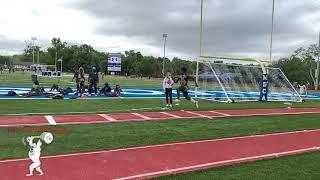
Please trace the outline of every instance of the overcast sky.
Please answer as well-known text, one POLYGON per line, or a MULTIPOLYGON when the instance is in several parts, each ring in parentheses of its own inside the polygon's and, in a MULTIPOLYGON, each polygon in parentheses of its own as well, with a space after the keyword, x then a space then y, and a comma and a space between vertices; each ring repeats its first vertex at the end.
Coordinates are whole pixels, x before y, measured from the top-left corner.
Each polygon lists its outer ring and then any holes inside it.
MULTIPOLYGON (((0 54, 4 55, 23 52, 26 40, 30 40, 31 36, 37 37, 40 46, 45 47, 50 46, 50 38, 59 37, 64 41, 74 44, 86 43, 101 51, 114 52, 121 52, 132 49, 137 51, 141 51, 144 55, 163 56, 163 33, 168 33, 167 54, 171 58, 175 56, 186 58, 193 58, 197 56, 199 51, 200 0, 75 0, 0 0, 0 54)), ((210 55, 235 56, 268 58, 271 23, 272 0, 204 0, 204 21, 203 54, 210 55)), ((274 33, 274 59, 289 55, 300 46, 307 46, 313 43, 317 43, 318 32, 320 31, 320 0, 276 0, 275 26, 274 33)))

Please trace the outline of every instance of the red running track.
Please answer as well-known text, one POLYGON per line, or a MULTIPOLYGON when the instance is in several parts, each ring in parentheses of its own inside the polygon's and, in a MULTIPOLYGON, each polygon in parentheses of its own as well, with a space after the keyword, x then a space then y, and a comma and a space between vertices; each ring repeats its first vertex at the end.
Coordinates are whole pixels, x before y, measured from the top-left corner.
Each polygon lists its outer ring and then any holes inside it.
MULTIPOLYGON (((258 160, 313 151, 318 151, 320 146, 320 130, 313 130, 309 131, 304 131, 252 136, 214 140, 159 145, 116 150, 74 154, 55 156, 42 157, 42 165, 45 175, 41 176, 36 175, 29 179, 54 180, 84 180, 129 179, 138 179, 154 177, 171 174, 215 167, 231 164, 258 160)), ((26 180, 25 174, 30 163, 28 159, 0 161, 1 180, 26 180)))
POLYGON ((306 114, 311 113, 315 114, 320 113, 320 108, 298 108, 286 109, 259 109, 237 110, 228 110, 206 111, 179 111, 157 112, 126 113, 100 114, 69 115, 40 116, 18 116, 0 117, 0 127, 19 126, 49 125, 64 124, 84 124, 101 123, 116 122, 139 121, 146 121, 157 120, 170 119, 201 118, 205 118, 232 117, 248 116, 269 115, 299 114, 306 114))

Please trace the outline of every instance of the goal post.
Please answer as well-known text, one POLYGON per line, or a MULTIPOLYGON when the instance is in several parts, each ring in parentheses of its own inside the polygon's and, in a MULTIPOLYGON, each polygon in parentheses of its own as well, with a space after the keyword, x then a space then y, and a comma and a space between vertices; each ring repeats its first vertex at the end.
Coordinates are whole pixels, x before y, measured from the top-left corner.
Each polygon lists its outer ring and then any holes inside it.
MULTIPOLYGON (((248 65, 234 64, 216 63, 212 60, 198 59, 196 78, 199 86, 196 90, 195 97, 200 98, 224 102, 243 101, 302 101, 302 98, 289 81, 281 69, 277 68, 266 67, 264 62, 254 61, 257 63, 248 65)), ((254 62, 253 60, 248 62, 254 62)))

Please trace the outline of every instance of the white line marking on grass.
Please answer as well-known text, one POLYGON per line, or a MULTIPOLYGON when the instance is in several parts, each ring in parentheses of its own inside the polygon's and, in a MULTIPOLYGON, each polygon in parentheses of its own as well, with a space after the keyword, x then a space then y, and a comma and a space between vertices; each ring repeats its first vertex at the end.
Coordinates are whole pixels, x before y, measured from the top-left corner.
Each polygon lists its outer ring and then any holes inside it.
POLYGON ((138 113, 130 113, 136 116, 140 117, 146 120, 149 120, 153 118, 151 118, 138 113))
POLYGON ((161 112, 159 113, 164 114, 170 116, 174 118, 177 118, 178 119, 183 117, 179 116, 165 112, 161 112))
POLYGON ((283 113, 279 112, 280 113, 270 113, 264 114, 260 113, 254 114, 234 115, 230 115, 233 117, 244 117, 259 116, 266 116, 281 115, 296 115, 311 114, 320 114, 320 112, 290 112, 286 113, 288 112, 283 113))
POLYGON ((54 120, 53 116, 45 116, 45 117, 50 125, 56 125, 56 121, 54 120))
MULTIPOLYGON (((134 109, 123 111, 90 111, 84 112, 86 111, 76 112, 52 112, 34 113, 20 113, 4 114, 0 114, 3 116, 15 116, 34 115, 59 115, 78 114, 89 114, 114 113, 129 113, 133 111, 144 110, 148 110, 145 108, 141 108, 143 109, 134 109)), ((319 110, 319 111, 310 112, 310 111, 294 113, 282 113, 276 114, 274 115, 291 114, 320 114, 320 109, 320 108, 306 108, 309 110, 319 110)), ((220 114, 224 116, 236 116, 220 112, 215 111, 211 111, 209 112, 220 114)), ((301 109, 306 109, 304 108, 294 108, 290 110, 301 109)), ((258 115, 269 115, 267 114, 255 114, 258 115)), ((158 108, 150 108, 155 110, 158 108)), ((280 108, 275 108, 278 109, 280 108)), ((161 109, 160 107, 159 109, 161 109)), ((252 110, 251 108, 250 110, 252 110)), ((259 110, 261 110, 260 108, 259 110)), ((272 113, 271 115, 273 115, 272 113)))
POLYGON ((117 120, 113 118, 106 114, 97 114, 102 117, 108 121, 114 122, 117 121, 117 120))
MULTIPOLYGON (((57 158, 62 157, 77 156, 94 154, 98 154, 110 152, 118 152, 130 150, 145 149, 157 147, 172 146, 177 145, 192 144, 210 142, 215 142, 227 140, 233 140, 250 138, 261 137, 269 136, 286 135, 300 133, 308 133, 320 131, 320 129, 317 129, 313 130, 306 130, 296 131, 277 133, 269 134, 253 135, 237 137, 223 138, 219 139, 207 140, 196 141, 184 142, 175 143, 167 144, 153 145, 138 147, 127 148, 111 150, 97 151, 78 153, 74 153, 58 155, 46 156, 42 157, 42 159, 57 158)), ((30 159, 28 158, 24 158, 20 159, 2 160, 0 160, 0 163, 21 161, 28 160, 30 159)), ((313 147, 316 149, 320 149, 320 147, 313 147)))
POLYGON ((142 174, 131 176, 124 177, 115 179, 116 180, 120 180, 137 179, 157 176, 163 174, 171 174, 177 172, 184 172, 192 170, 198 170, 202 169, 216 166, 220 166, 239 162, 245 162, 258 160, 270 158, 276 158, 282 156, 294 154, 297 154, 305 152, 317 151, 319 147, 312 147, 314 148, 309 148, 296 150, 283 152, 277 153, 267 154, 258 156, 254 156, 236 159, 221 161, 214 162, 210 163, 196 165, 173 169, 167 169, 163 171, 160 171, 142 174))
POLYGON ((209 111, 213 113, 214 113, 228 117, 233 115, 231 115, 226 113, 225 113, 214 111, 209 111))
POLYGON ((152 110, 160 110, 164 108, 160 107, 155 107, 153 108, 135 108, 130 110, 133 111, 139 111, 152 110))
MULTIPOLYGON (((105 111, 107 110, 101 111, 87 111, 71 112, 73 111, 67 112, 50 112, 32 113, 33 112, 27 113, 18 113, 4 114, 0 114, 3 116, 17 116, 34 115, 66 115, 73 114, 71 115, 78 114, 91 114, 112 113, 129 113, 133 111, 137 111, 152 110, 160 110, 163 108, 143 108, 139 109, 134 109, 122 111, 105 111)), ((1 101, 1 97, 0 99, 1 101)))
POLYGON ((211 118, 211 117, 204 115, 194 112, 188 111, 184 111, 186 112, 190 114, 191 114, 204 118, 211 118))

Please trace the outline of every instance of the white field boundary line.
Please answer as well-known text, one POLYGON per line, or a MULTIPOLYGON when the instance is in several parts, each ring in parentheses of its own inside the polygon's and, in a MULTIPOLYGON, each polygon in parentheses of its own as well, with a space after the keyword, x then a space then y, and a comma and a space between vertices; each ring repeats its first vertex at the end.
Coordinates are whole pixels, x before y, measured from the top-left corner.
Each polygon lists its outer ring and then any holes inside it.
POLYGON ((160 112, 160 113, 174 118, 179 119, 183 117, 179 116, 166 112, 160 112))
MULTIPOLYGON (((147 108, 133 109, 125 111, 91 111, 83 111, 67 112, 63 112, 59 114, 56 113, 58 112, 53 112, 35 113, 16 113, 4 114, 0 114, 3 116, 19 116, 36 115, 73 115, 80 114, 78 115, 87 114, 102 114, 119 113, 131 113, 136 111, 145 110, 158 110, 163 108, 154 107, 156 108, 147 108)), ((0 100, 1 102, 1 98, 0 100)))
MULTIPOLYGON (((89 114, 114 113, 132 113, 130 111, 120 112, 122 111, 117 112, 109 111, 91 111, 85 112, 83 111, 79 112, 81 111, 77 112, 65 112, 60 114, 56 114, 56 112, 52 112, 36 113, 17 113, 5 114, 1 114, 1 116, 16 116, 33 115, 66 115, 85 114, 89 114)), ((302 112, 305 113, 311 113, 320 114, 320 108, 293 108, 290 110, 300 109, 315 110, 319 110, 319 112, 302 112)), ((272 109, 249 109, 252 110, 274 110, 272 109)), ((218 114, 222 112, 214 111, 209 111, 218 114)), ((220 115, 227 116, 229 115, 225 113, 223 113, 220 115)), ((280 108, 274 108, 277 109, 282 109, 280 108)), ((231 115, 229 116, 233 116, 235 115, 231 115)), ((157 108, 152 108, 155 109, 157 108)), ((134 109, 137 110, 139 109, 134 109)), ((263 114, 266 115, 268 114, 263 114)))
POLYGON ((261 114, 263 113, 259 114, 261 113, 253 114, 249 114, 235 115, 231 115, 227 117, 243 117, 258 116, 265 116, 280 115, 294 115, 309 114, 320 114, 320 112, 286 112, 282 113, 275 113, 261 114))
POLYGON ((57 124, 53 117, 54 116, 45 116, 46 119, 50 125, 56 125, 57 124))
POLYGON ((117 180, 127 180, 131 179, 144 178, 157 176, 166 174, 170 174, 174 173, 183 172, 194 170, 204 169, 207 168, 219 166, 231 164, 243 162, 247 162, 252 161, 266 159, 271 158, 275 158, 283 156, 288 155, 298 154, 306 152, 319 151, 320 147, 314 147, 310 148, 296 150, 283 152, 277 153, 267 154, 258 156, 254 156, 236 159, 221 161, 203 164, 196 165, 173 169, 168 169, 164 171, 160 171, 142 174, 131 176, 114 179, 117 180))
POLYGON ((226 117, 233 116, 229 114, 216 111, 209 111, 209 112, 221 115, 226 117))
POLYGON ((148 117, 138 113, 131 113, 131 114, 139 117, 145 120, 150 120, 153 118, 148 117))
POLYGON ((106 114, 97 114, 106 120, 112 122, 116 122, 117 120, 106 114))
MULTIPOLYGON (((91 121, 83 122, 85 121, 81 121, 77 122, 60 122, 56 124, 59 125, 73 125, 90 124, 98 124, 111 123, 111 121, 91 121)), ((0 127, 9 127, 26 126, 46 126, 49 124, 45 123, 38 123, 34 124, 16 124, 4 125, 0 125, 0 127)), ((138 122, 145 121, 147 120, 139 119, 131 119, 127 120, 119 120, 113 121, 117 123, 128 122, 138 122)), ((158 119, 161 120, 165 120, 163 119, 158 119)))
MULTIPOLYGON (((307 130, 297 131, 287 132, 268 134, 254 135, 237 137, 223 138, 219 139, 207 140, 196 141, 184 142, 174 143, 168 144, 152 145, 139 147, 125 148, 112 150, 96 151, 89 152, 77 153, 64 154, 60 155, 46 156, 42 157, 42 159, 57 158, 63 157, 78 156, 84 155, 97 154, 113 152, 118 152, 132 150, 146 149, 158 147, 171 146, 179 145, 192 144, 202 143, 209 142, 216 142, 228 140, 234 140, 252 138, 261 137, 272 136, 283 135, 287 135, 300 133, 304 133, 319 132, 320 134, 320 129, 316 129, 312 130, 307 130)), ((30 160, 29 158, 22 158, 22 159, 2 160, 0 160, 0 163, 13 162, 19 161, 30 160)))
POLYGON ((204 115, 194 112, 189 111, 185 111, 185 112, 196 116, 199 117, 212 119, 212 117, 204 115))
MULTIPOLYGON (((259 114, 251 114, 239 115, 221 116, 211 116, 211 118, 216 118, 235 117, 243 117, 262 116, 283 115, 292 115, 311 114, 320 114, 320 112, 293 112, 291 113, 277 113, 259 114)), ((87 124, 93 124, 102 123, 106 123, 109 121, 92 121, 84 122, 78 121, 80 122, 60 122, 56 124, 63 125, 68 125, 87 124)), ((0 125, 0 127, 6 127, 25 126, 41 126, 46 125, 48 124, 39 123, 31 124, 27 124, 21 123, 23 124, 16 124, 4 125, 0 125)), ((145 116, 144 117, 149 119, 137 119, 119 120, 114 121, 119 123, 123 122, 140 121, 150 120, 153 119, 145 116)), ((182 118, 177 118, 180 119, 192 119, 197 117, 180 117, 182 118)), ((154 120, 158 119, 159 120, 168 120, 171 118, 155 118, 154 120)))

